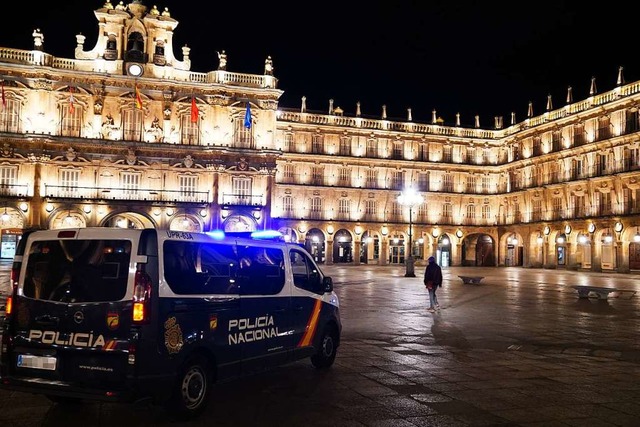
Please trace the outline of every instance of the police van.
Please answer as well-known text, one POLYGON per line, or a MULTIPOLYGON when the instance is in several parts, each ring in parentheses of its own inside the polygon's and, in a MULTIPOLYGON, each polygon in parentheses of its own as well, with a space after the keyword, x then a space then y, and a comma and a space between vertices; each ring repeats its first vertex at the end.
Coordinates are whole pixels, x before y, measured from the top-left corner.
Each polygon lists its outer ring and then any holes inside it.
POLYGON ((0 358, 0 387, 18 391, 42 394, 57 402, 85 399, 128 401, 151 398, 177 415, 188 418, 203 412, 212 384, 308 357, 317 369, 333 365, 342 330, 337 299, 331 277, 325 276, 305 249, 298 245, 259 235, 243 236, 219 233, 197 233, 150 229, 82 228, 25 232, 17 249, 11 272, 12 294, 7 300, 0 358))

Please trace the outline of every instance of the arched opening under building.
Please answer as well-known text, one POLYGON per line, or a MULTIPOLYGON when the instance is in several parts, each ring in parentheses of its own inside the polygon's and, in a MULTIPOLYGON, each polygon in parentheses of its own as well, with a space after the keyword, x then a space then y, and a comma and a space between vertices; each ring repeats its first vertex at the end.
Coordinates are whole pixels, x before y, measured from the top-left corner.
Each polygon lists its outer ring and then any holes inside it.
POLYGON ((461 261, 463 266, 496 266, 496 262, 494 252, 494 243, 492 237, 483 233, 475 233, 466 236, 462 244, 461 253, 461 261))
POLYGON ((436 262, 442 267, 448 267, 452 265, 451 240, 448 234, 444 233, 438 237, 437 242, 436 262))
POLYGON ((380 240, 379 236, 375 233, 368 231, 364 231, 362 238, 362 242, 360 250, 360 263, 366 263, 377 264, 380 257, 380 240))
POLYGON ((351 233, 345 229, 339 229, 335 234, 333 242, 333 263, 349 263, 353 262, 352 237, 351 233))
POLYGON ((389 264, 405 264, 405 239, 404 234, 400 233, 395 233, 389 236, 389 249, 388 260, 389 264))
POLYGON ((316 228, 311 228, 307 233, 305 239, 305 248, 311 255, 316 262, 321 264, 325 263, 325 238, 324 234, 321 230, 316 228))

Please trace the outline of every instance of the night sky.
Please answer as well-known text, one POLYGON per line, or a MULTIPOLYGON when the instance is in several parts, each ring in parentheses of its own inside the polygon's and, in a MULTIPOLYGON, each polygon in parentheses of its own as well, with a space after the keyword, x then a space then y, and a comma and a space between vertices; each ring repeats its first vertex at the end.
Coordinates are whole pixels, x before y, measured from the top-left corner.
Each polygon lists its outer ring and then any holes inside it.
MULTIPOLYGON (((307 96, 307 110, 327 113, 330 99, 349 116, 355 116, 356 102, 360 100, 363 117, 379 118, 385 103, 389 119, 406 119, 409 107, 415 122, 430 123, 433 109, 450 125, 455 124, 455 113, 460 112, 462 125, 472 127, 475 115, 480 115, 480 127, 493 128, 495 116, 503 116, 505 125, 509 124, 511 112, 515 112, 517 121, 525 119, 529 101, 533 103, 534 115, 541 114, 546 110, 547 95, 551 93, 554 109, 565 105, 567 87, 572 85, 574 101, 586 99, 593 75, 599 93, 614 89, 620 65, 627 83, 640 79, 640 35, 639 4, 604 2, 593 6, 577 1, 500 2, 499 6, 487 1, 383 1, 353 2, 328 0, 321 2, 286 2, 210 1, 144 1, 150 9, 155 3, 161 11, 167 6, 173 18, 179 21, 174 34, 174 53, 182 60, 181 46, 191 46, 192 71, 207 72, 217 68, 218 61, 216 51, 225 50, 228 56, 227 71, 263 74, 265 57, 273 57, 274 72, 284 93, 280 100, 280 107, 299 109, 302 96, 307 96)), ((94 48, 98 27, 93 11, 103 6, 104 0, 68 0, 33 8, 10 25, 0 26, 0 46, 30 50, 33 46, 32 31, 39 27, 44 34, 44 51, 60 57, 73 58, 76 33, 86 35, 85 50, 94 48)))

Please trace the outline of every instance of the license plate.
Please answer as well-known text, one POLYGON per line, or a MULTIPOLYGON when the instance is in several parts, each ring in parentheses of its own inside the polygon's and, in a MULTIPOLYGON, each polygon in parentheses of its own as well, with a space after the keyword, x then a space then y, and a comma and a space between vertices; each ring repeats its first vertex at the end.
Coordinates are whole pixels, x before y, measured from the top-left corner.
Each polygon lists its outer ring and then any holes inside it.
POLYGON ((17 362, 17 367, 26 368, 48 370, 55 370, 56 368, 57 361, 55 357, 38 356, 30 355, 18 355, 17 362))

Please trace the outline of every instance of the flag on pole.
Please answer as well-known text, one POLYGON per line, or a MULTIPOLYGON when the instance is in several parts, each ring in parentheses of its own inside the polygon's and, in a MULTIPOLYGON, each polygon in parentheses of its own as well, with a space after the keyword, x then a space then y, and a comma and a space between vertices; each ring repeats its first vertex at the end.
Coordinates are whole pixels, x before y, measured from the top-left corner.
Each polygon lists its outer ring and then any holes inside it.
POLYGON ((1 95, 3 108, 7 107, 6 106, 6 100, 4 86, 4 80, 2 80, 1 87, 1 95))
POLYGON ((199 115, 199 110, 195 101, 195 97, 192 96, 191 103, 191 123, 197 123, 199 115))
POLYGON ((135 107, 139 109, 142 109, 142 101, 140 93, 136 84, 135 89, 135 107))
POLYGON ((75 110, 75 106, 74 104, 75 100, 74 95, 74 89, 73 87, 69 87, 70 94, 69 103, 69 110, 70 114, 74 114, 75 110))
POLYGON ((244 120, 244 126, 249 129, 251 128, 252 121, 251 119, 251 115, 250 104, 248 101, 246 104, 246 110, 244 120))

